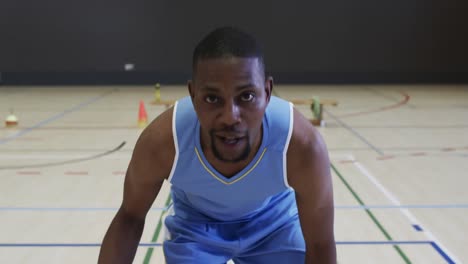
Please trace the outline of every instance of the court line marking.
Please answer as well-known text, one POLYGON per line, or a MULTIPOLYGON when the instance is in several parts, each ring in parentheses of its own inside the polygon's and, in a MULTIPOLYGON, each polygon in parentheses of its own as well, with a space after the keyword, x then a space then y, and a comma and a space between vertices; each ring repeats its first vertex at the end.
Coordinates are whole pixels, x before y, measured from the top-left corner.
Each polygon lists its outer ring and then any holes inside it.
MULTIPOLYGON (((391 156, 391 158, 410 157, 431 156, 444 156, 442 157, 453 156, 457 157, 467 155, 468 146, 461 146, 457 147, 452 147, 416 148, 380 148, 381 150, 396 151, 395 153, 382 156, 377 156, 376 159, 384 159, 387 157, 391 156)), ((75 159, 81 158, 84 156, 77 154, 71 154, 68 152, 77 152, 85 154, 92 155, 97 152, 109 151, 102 149, 97 149, 92 151, 74 150, 55 150, 53 154, 31 154, 30 151, 41 152, 44 150, 38 149, 25 151, 19 150, 9 154, 4 153, 0 155, 0 160, 52 160, 75 159)), ((121 154, 105 157, 106 160, 116 160, 129 159, 132 153, 119 153, 121 154)), ((353 148, 355 149, 347 148, 330 148, 331 151, 358 151, 363 150, 367 152, 368 148, 353 148)), ((345 156, 341 155, 329 155, 338 163, 340 158, 345 156)))
MULTIPOLYGON (((335 205, 335 209, 344 210, 354 210, 377 209, 441 209, 468 209, 468 204, 438 204, 428 205, 420 204, 422 205, 415 204, 413 205, 335 205)), ((0 207, 0 211, 38 211, 42 212, 49 211, 53 212, 56 211, 118 211, 119 207, 20 207, 10 206, 8 207, 0 207)), ((166 211, 169 207, 154 207, 149 210, 152 211, 166 211)))
MULTIPOLYGON (((74 159, 78 159, 83 158, 83 155, 77 154, 56 154, 52 155, 44 154, 38 155, 40 154, 29 154, 13 153, 11 154, 0 154, 0 160, 55 160, 74 159)), ((119 154, 117 155, 113 155, 105 158, 105 159, 112 160, 130 159, 131 154, 119 154)), ((89 153, 83 153, 90 155, 95 155, 95 152, 99 151, 100 152, 106 152, 110 150, 101 149, 94 151, 85 151, 89 153)), ((62 150, 57 150, 56 153, 62 153, 62 150)), ((30 152, 25 152, 28 153, 30 152)))
MULTIPOLYGON (((103 244, 99 243, 0 243, 0 247, 99 247, 103 244)), ((407 244, 429 244, 434 242, 432 241, 426 241, 422 240, 420 241, 415 241, 336 241, 335 243, 339 245, 386 245, 407 244)), ((163 245, 163 243, 149 242, 151 243, 139 243, 139 247, 159 247, 163 245)))
MULTIPOLYGON (((381 107, 374 109, 367 110, 358 112, 350 113, 339 115, 340 118, 345 117, 351 117, 364 115, 377 113, 381 112, 398 108, 402 106, 407 105, 411 98, 411 96, 405 92, 401 91, 396 91, 398 92, 403 96, 402 100, 394 104, 390 105, 385 105, 381 107)), ((272 91, 273 95, 278 96, 276 97, 281 97, 278 92, 274 89, 272 91)), ((288 100, 290 100, 286 98, 282 99, 288 100)))
POLYGON ((76 105, 71 108, 65 110, 44 120, 39 122, 32 126, 22 130, 16 133, 1 139, 0 140, 0 145, 3 145, 17 138, 29 133, 30 132, 37 128, 41 127, 58 119, 61 118, 66 115, 74 112, 84 108, 85 107, 111 94, 116 91, 118 90, 116 89, 112 89, 112 90, 91 98, 76 105))
POLYGON ((432 126, 428 125, 424 126, 422 125, 418 126, 414 125, 386 125, 379 126, 363 125, 357 125, 353 127, 356 128, 377 129, 425 129, 423 130, 430 129, 463 129, 468 128, 468 125, 448 125, 432 126))
MULTIPOLYGON (((361 205, 365 205, 363 201, 359 196, 353 189, 351 186, 344 177, 338 170, 334 164, 330 163, 331 168, 339 178, 344 185, 345 185, 347 189, 352 195, 357 202, 361 205)), ((369 209, 365 209, 365 213, 370 217, 373 222, 388 241, 393 241, 393 239, 380 222, 369 209)), ((394 248, 401 257, 405 263, 410 264, 411 262, 404 252, 403 251, 398 245, 393 245, 394 248)))
MULTIPOLYGON (((152 238, 151 242, 156 242, 159 236, 163 223, 163 216, 164 214, 170 206, 171 200, 171 192, 169 192, 168 196, 165 203, 165 210, 160 214, 157 226, 152 238)), ((148 248, 146 252, 144 260, 143 259, 143 264, 148 264, 153 254, 153 248, 148 248)))
MULTIPOLYGON (((415 224, 421 227, 424 226, 424 230, 422 231, 429 240, 437 244, 444 253, 457 263, 460 263, 459 259, 442 244, 435 236, 432 232, 431 232, 423 225, 421 223, 408 209, 404 208, 398 209, 407 217, 412 225, 415 224)), ((401 203, 396 196, 385 188, 370 172, 351 155, 351 160, 354 160, 353 164, 360 170, 362 174, 368 178, 377 188, 392 204, 400 207, 401 203)))
MULTIPOLYGON (((436 251, 447 263, 452 264, 456 263, 446 254, 440 248, 437 244, 432 241, 335 241, 336 245, 394 245, 431 245, 436 251)), ((37 248, 42 247, 74 247, 72 248, 81 247, 101 247, 101 243, 0 243, 0 247, 10 248, 12 247, 29 248, 33 247, 37 248)), ((148 247, 148 250, 157 247, 162 247, 162 243, 139 243, 138 247, 148 247)))
POLYGON ((325 112, 343 127, 350 131, 353 134, 372 149, 379 154, 383 156, 384 154, 385 153, 367 140, 367 139, 354 129, 353 128, 342 121, 336 116, 329 111, 324 109, 322 110, 325 112))
MULTIPOLYGON (((107 149, 101 148, 64 148, 58 149, 42 148, 36 147, 38 148, 29 148, 13 149, 3 148, 5 149, 0 149, 3 153, 10 153, 13 155, 21 154, 40 153, 73 153, 94 152, 104 151, 107 149)), ((121 151, 123 152, 133 152, 133 147, 131 148, 126 148, 121 151)), ((70 154, 65 154, 68 155, 70 154)))
MULTIPOLYGON (((101 153, 87 157, 83 157, 75 159, 69 160, 63 160, 58 162, 54 162, 38 164, 29 164, 14 166, 8 166, 0 167, 0 170, 26 169, 33 168, 41 168, 57 166, 74 163, 77 163, 85 161, 97 159, 101 157, 106 156, 115 152, 116 152, 122 148, 126 143, 124 140, 122 143, 121 143, 116 147, 103 153, 101 153)), ((70 174, 66 172, 65 174, 70 174)))
MULTIPOLYGON (((35 129, 46 130, 112 130, 130 130, 137 130, 141 129, 136 125, 132 126, 131 125, 127 126, 118 126, 105 125, 101 126, 52 126, 37 128, 35 129)), ((133 110, 133 108, 131 109, 118 109, 124 111, 129 111, 133 110)), ((2 127, 0 130, 5 130, 10 128, 6 128, 2 127)), ((32 127, 27 126, 29 127, 23 127, 21 128, 27 129, 32 127)))
POLYGON ((362 115, 371 114, 385 111, 398 108, 407 104, 410 100, 410 95, 404 92, 400 91, 399 92, 402 96, 403 94, 403 100, 402 100, 395 104, 385 106, 375 109, 368 110, 354 113, 344 114, 339 116, 340 118, 347 117, 361 116, 362 115))
POLYGON ((347 206, 346 205, 340 206, 335 206, 336 209, 405 209, 403 208, 410 209, 468 209, 468 204, 411 204, 407 205, 375 205, 355 206, 351 205, 347 206))
MULTIPOLYGON (((379 97, 381 98, 385 98, 387 100, 392 102, 393 103, 398 103, 400 99, 401 98, 396 98, 391 95, 386 94, 382 91, 373 87, 368 86, 366 87, 362 87, 362 90, 379 97)), ((392 92, 397 92, 395 91, 389 90, 392 92)), ((388 91, 387 89, 386 91, 388 91)))
MULTIPOLYGON (((22 153, 14 153, 8 154, 4 153, 0 154, 0 160, 29 160, 33 159, 44 160, 55 160, 60 159, 60 160, 65 158, 70 159, 81 158, 82 156, 75 154, 62 154, 62 150, 57 150, 55 154, 27 154, 30 152, 22 153)), ((106 158, 109 159, 127 159, 131 157, 131 154, 115 153, 117 154, 106 158)), ((330 154, 330 158, 338 160, 343 159, 349 159, 349 154, 346 155, 342 154, 330 154)), ((94 154, 92 153, 96 151, 85 151, 89 154, 94 154)), ((98 151, 107 151, 109 150, 99 149, 98 151)), ((80 152, 77 149, 76 152, 80 152)))

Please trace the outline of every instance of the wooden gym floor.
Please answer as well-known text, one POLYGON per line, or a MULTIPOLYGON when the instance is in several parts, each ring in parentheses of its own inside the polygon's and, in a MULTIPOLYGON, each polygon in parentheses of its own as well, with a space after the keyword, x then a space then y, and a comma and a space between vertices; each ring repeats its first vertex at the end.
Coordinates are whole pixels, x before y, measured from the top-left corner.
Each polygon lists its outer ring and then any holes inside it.
MULTIPOLYGON (((307 98, 336 99, 339 105, 325 108, 326 126, 319 128, 327 143, 332 163, 336 210, 335 228, 339 263, 468 263, 468 86, 409 86, 403 85, 387 86, 363 85, 347 86, 294 86, 276 85, 275 90, 279 96, 288 99, 307 98)), ((161 113, 166 107, 152 104, 154 90, 151 86, 85 87, 15 87, 1 86, 0 91, 0 117, 4 119, 12 107, 20 125, 15 128, 5 128, 2 120, 0 137, 0 263, 96 263, 100 242, 121 201, 124 175, 134 145, 141 130, 137 126, 138 102, 144 100, 150 120, 161 113)), ((162 238, 160 219, 168 197, 168 186, 164 186, 147 218, 145 229, 134 263, 164 263, 160 245, 162 238)), ((163 99, 177 99, 187 94, 184 86, 162 86, 163 99)), ((304 114, 311 117, 308 105, 296 105, 304 114)))

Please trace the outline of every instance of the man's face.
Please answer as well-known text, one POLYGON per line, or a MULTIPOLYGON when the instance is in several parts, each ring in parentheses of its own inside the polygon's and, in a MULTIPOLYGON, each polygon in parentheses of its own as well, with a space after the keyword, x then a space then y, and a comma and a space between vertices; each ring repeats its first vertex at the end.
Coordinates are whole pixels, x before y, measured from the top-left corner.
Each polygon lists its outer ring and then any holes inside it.
POLYGON ((235 162, 245 160, 253 148, 258 147, 261 141, 261 129, 264 113, 270 98, 272 83, 271 77, 265 80, 263 68, 257 58, 247 58, 227 57, 229 58, 202 59, 197 62, 193 80, 189 82, 189 90, 201 127, 201 139, 205 152, 210 151, 218 160, 226 162, 235 162))

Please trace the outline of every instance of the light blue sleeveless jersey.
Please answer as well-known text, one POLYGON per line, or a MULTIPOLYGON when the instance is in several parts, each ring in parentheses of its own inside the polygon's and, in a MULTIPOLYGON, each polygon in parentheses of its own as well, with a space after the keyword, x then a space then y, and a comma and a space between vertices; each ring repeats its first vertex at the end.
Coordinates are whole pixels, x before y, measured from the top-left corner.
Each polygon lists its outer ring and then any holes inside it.
POLYGON ((172 184, 171 189, 175 215, 191 221, 210 222, 229 222, 246 221, 258 214, 274 208, 284 212, 297 213, 294 194, 287 181, 286 166, 286 154, 292 132, 293 122, 293 109, 292 104, 282 99, 272 96, 263 119, 263 132, 262 143, 255 156, 248 166, 232 177, 228 179, 215 170, 207 161, 202 151, 200 143, 200 125, 189 96, 175 103, 172 125, 176 154, 169 180, 172 184))

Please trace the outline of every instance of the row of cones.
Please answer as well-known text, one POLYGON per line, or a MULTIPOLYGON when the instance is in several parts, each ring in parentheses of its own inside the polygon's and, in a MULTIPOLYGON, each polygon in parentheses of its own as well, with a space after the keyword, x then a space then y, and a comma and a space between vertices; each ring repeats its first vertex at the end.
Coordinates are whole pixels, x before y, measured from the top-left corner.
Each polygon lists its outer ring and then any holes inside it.
MULTIPOLYGON (((323 125, 322 112, 322 105, 318 103, 320 102, 318 100, 314 100, 314 102, 311 106, 315 118, 311 121, 315 125, 323 125)), ((140 100, 139 104, 138 121, 138 126, 139 128, 143 128, 147 126, 148 122, 148 118, 147 113, 143 100, 140 100)), ((5 121, 6 128, 7 127, 14 127, 18 125, 18 119, 14 114, 12 110, 11 110, 5 121)))
MULTIPOLYGON (((138 121, 138 126, 139 128, 143 128, 147 126, 148 122, 148 118, 147 114, 143 100, 140 100, 139 104, 138 121)), ((12 109, 11 108, 10 113, 6 118, 5 121, 5 126, 8 127, 16 127, 18 124, 18 119, 16 115, 14 114, 12 109)), ((156 101, 160 101, 161 96, 160 95, 160 85, 158 82, 155 86, 155 99, 156 101)))
MULTIPOLYGON (((147 125, 148 121, 148 117, 147 114, 143 100, 140 100, 139 106, 138 121, 138 127, 143 128, 147 125)), ((14 114, 12 110, 11 110, 9 115, 6 117, 5 122, 5 126, 8 127, 16 127, 18 124, 18 119, 16 115, 14 114)))

